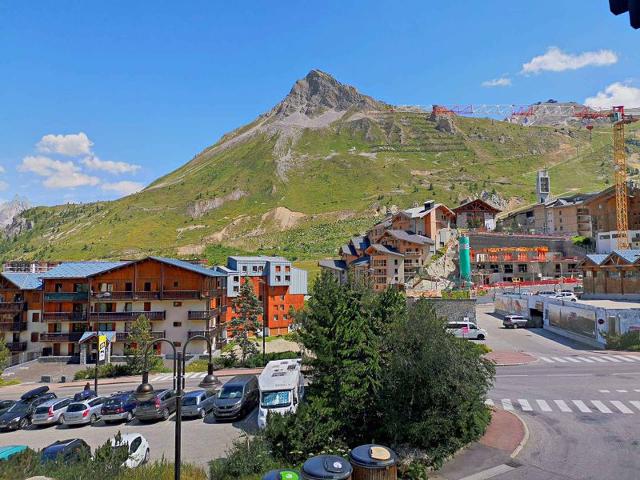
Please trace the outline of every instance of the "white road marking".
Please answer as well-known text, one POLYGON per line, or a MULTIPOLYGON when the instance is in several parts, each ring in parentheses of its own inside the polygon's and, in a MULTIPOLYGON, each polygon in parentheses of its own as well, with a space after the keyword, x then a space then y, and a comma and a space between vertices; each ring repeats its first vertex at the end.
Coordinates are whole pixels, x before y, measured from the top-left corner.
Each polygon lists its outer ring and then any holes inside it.
POLYGON ((628 402, 631 404, 639 410, 640 410, 640 401, 632 400, 628 402))
POLYGON ((602 402, 598 400, 591 400, 591 403, 602 413, 612 413, 612 411, 602 402))
POLYGON ((628 393, 628 390, 623 389, 619 389, 617 390, 616 391, 616 392, 621 393, 628 393))
POLYGON ((548 403, 544 400, 538 399, 536 401, 543 412, 551 412, 552 410, 548 403))
POLYGON ((594 363, 594 361, 586 357, 582 356, 578 357, 574 357, 577 359, 583 362, 590 363, 594 363))
POLYGON ((634 361, 640 362, 640 356, 625 355, 625 357, 630 359, 634 361))
POLYGON ((617 358, 630 363, 634 363, 634 360, 631 359, 627 357, 620 355, 615 355, 614 358, 617 358))
POLYGON ((618 360, 618 359, 611 356, 603 356, 602 358, 608 361, 616 363, 621 363, 621 360, 618 360))
POLYGON ((525 399, 519 399, 517 400, 521 407, 523 411, 531 411, 533 410, 529 402, 525 399))
POLYGON ((561 400, 554 400, 558 407, 561 411, 566 413, 568 412, 572 412, 571 408, 569 407, 568 406, 565 401, 561 400))
POLYGON ((551 357, 554 358, 552 359, 561 363, 568 363, 567 360, 565 360, 559 357, 551 357))
POLYGON ((599 389, 599 393, 610 393, 610 390, 601 389, 600 391, 599 389))
POLYGON ((542 360, 548 363, 554 363, 554 361, 546 357, 538 357, 542 360))
POLYGON ((573 357, 565 357, 566 359, 567 360, 574 363, 580 363, 580 361, 573 357))
POLYGON ((581 412, 586 413, 591 413, 591 409, 587 407, 585 403, 583 401, 579 400, 572 400, 572 401, 581 412))
POLYGON ((603 363, 607 363, 605 359, 595 356, 591 356, 587 358, 589 358, 597 362, 603 363))
POLYGON ((487 480, 508 472, 514 470, 515 468, 505 464, 502 464, 495 467, 490 468, 486 470, 464 477, 459 480, 487 480))
POLYGON ((626 406, 623 402, 614 400, 612 400, 609 402, 621 412, 624 414, 633 414, 634 412, 626 406))
POLYGON ((510 399, 502 399, 501 402, 504 410, 514 410, 514 408, 510 399))
POLYGON ((640 392, 640 389, 634 389, 634 392, 640 392))

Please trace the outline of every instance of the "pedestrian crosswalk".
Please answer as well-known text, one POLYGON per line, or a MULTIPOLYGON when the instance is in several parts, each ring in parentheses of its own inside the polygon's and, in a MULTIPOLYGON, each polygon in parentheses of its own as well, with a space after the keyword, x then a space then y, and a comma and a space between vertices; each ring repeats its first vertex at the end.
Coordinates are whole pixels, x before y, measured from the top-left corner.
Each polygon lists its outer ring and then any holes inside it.
POLYGON ((625 401, 617 400, 600 400, 596 399, 588 400, 580 400, 576 399, 566 400, 555 399, 551 400, 539 399, 511 399, 507 398, 499 399, 493 399, 489 398, 484 402, 487 406, 499 408, 509 411, 536 412, 549 413, 585 413, 608 414, 623 414, 627 415, 640 414, 640 400, 629 400, 625 401))
POLYGON ((585 365, 589 364, 593 366, 606 364, 610 365, 615 364, 636 364, 640 365, 640 355, 622 355, 603 354, 599 355, 587 355, 561 356, 541 355, 537 356, 542 362, 552 364, 560 364, 569 365, 580 364, 585 365))
MULTIPOLYGON (((173 374, 171 373, 169 374, 163 374, 154 376, 150 378, 150 383, 157 382, 168 381, 173 379, 173 374)), ((208 374, 205 372, 191 372, 183 375, 186 380, 193 379, 199 379, 203 378, 208 374)))

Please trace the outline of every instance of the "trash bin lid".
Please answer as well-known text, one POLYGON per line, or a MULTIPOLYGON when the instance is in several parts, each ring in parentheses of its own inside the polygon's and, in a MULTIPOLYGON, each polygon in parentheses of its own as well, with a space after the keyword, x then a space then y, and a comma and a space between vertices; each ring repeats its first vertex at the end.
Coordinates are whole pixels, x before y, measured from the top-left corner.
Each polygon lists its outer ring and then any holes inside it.
POLYGON ((397 460, 397 455, 390 449, 383 446, 372 444, 366 444, 354 448, 350 453, 350 457, 353 463, 360 466, 373 468, 374 467, 387 467, 395 464, 397 460))
POLYGON ((262 480, 299 480, 300 476, 298 472, 293 470, 285 470, 280 469, 276 470, 272 470, 265 474, 262 478, 262 480))
POLYGON ((332 455, 319 455, 321 456, 312 457, 304 463, 302 469, 303 475, 317 479, 343 480, 349 478, 352 473, 352 468, 349 462, 345 459, 341 457, 332 455))

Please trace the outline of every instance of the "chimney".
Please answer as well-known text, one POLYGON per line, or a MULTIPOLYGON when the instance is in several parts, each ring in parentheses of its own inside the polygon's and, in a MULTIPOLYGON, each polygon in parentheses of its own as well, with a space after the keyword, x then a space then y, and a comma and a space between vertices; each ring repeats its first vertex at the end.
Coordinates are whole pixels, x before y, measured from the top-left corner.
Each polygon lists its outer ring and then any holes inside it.
POLYGON ((429 200, 424 202, 424 210, 427 211, 433 208, 434 204, 435 204, 434 200, 429 200))

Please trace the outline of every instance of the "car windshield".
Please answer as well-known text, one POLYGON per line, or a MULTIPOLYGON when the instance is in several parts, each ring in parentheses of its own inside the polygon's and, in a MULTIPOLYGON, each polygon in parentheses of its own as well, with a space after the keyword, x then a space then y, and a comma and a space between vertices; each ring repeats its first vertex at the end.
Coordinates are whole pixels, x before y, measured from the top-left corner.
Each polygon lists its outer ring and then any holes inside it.
POLYGON ((73 403, 68 406, 67 411, 68 412, 80 412, 85 410, 89 407, 81 403, 73 403))
POLYGON ((189 406, 196 405, 198 397, 194 396, 188 396, 184 398, 183 405, 185 406, 189 406))
POLYGON ((43 459, 48 460, 54 460, 56 459, 58 455, 62 454, 62 449, 58 448, 48 448, 50 449, 45 449, 42 453, 42 455, 43 459))
POLYGON ((37 407, 35 411, 36 414, 43 414, 48 413, 49 409, 49 407, 47 406, 40 406, 42 407, 37 407))
POLYGON ((238 385, 231 385, 229 386, 224 386, 219 394, 219 399, 228 399, 241 398, 243 391, 243 387, 238 385))
POLYGON ((261 406, 264 408, 277 408, 289 406, 291 403, 291 390, 283 390, 281 391, 277 391, 263 392, 262 397, 261 406))
POLYGON ((23 413, 29 410, 29 404, 21 402, 16 402, 8 411, 8 412, 15 413, 23 413))
POLYGON ((121 406, 123 402, 122 401, 121 399, 109 399, 104 402, 104 406, 107 407, 117 407, 121 406))

